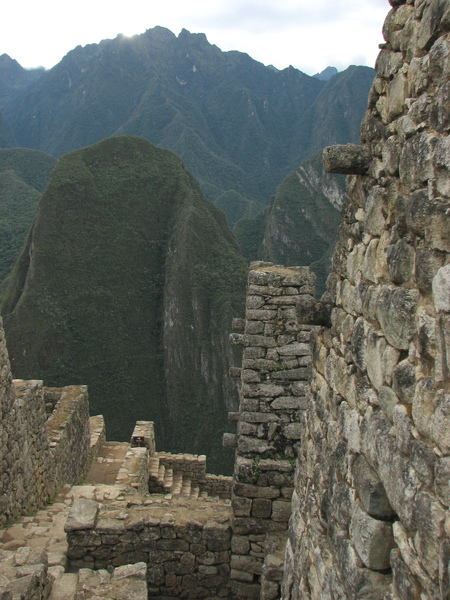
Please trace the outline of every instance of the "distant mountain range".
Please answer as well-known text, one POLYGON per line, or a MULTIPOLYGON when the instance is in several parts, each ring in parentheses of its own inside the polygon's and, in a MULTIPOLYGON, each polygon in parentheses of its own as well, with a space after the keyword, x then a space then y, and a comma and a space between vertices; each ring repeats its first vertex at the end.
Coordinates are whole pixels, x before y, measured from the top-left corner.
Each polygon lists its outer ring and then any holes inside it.
POLYGON ((0 144, 7 148, 10 144, 41 150, 56 157, 107 137, 125 133, 143 136, 155 144, 175 151, 200 182, 207 197, 224 211, 231 226, 243 217, 252 217, 267 204, 280 182, 302 162, 326 145, 358 140, 360 120, 365 109, 374 71, 366 67, 352 67, 329 78, 329 70, 312 78, 291 67, 278 71, 272 67, 265 66, 240 52, 224 52, 209 43, 203 34, 192 34, 184 30, 177 36, 161 26, 131 38, 122 36, 72 50, 58 65, 46 72, 27 72, 9 57, 0 57, 0 110, 5 122, 0 121, 0 144))

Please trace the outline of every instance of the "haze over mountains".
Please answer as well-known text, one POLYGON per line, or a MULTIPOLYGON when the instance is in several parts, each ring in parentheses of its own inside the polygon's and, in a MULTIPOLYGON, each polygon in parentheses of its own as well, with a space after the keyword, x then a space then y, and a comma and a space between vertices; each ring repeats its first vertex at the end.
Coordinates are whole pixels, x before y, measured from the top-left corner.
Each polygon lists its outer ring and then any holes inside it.
POLYGON ((203 36, 183 30, 178 37, 159 26, 133 38, 120 37, 73 50, 50 71, 26 71, 7 55, 0 57, 0 200, 3 209, 0 275, 0 297, 15 376, 41 378, 49 385, 71 382, 89 384, 92 410, 105 414, 110 436, 125 440, 135 419, 154 418, 166 449, 208 453, 211 468, 225 473, 233 457, 223 457, 221 435, 227 426, 227 411, 236 407, 236 391, 226 375, 232 358, 227 336, 232 318, 241 312, 247 259, 266 259, 288 265, 314 263, 322 284, 345 193, 343 177, 324 175, 318 151, 328 144, 358 141, 360 124, 375 71, 354 66, 339 74, 330 69, 313 78, 291 67, 281 71, 262 65, 241 52, 222 52, 203 36), (37 210, 36 218, 19 257, 20 249, 37 210))

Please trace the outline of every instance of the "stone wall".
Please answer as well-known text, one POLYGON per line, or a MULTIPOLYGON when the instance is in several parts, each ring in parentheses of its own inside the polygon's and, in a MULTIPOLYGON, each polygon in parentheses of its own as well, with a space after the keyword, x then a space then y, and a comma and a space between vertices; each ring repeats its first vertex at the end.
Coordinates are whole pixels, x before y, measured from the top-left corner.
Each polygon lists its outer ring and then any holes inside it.
POLYGON ((93 500, 77 499, 73 505, 65 527, 69 545, 68 555, 70 568, 108 569, 130 563, 143 562, 148 565, 147 576, 149 597, 182 598, 230 598, 229 580, 231 535, 230 510, 228 506, 211 504, 200 506, 193 501, 180 506, 146 505, 122 508, 103 506, 93 500))
POLYGON ((68 386, 63 388, 44 388, 44 396, 49 393, 53 396, 59 395, 59 399, 46 423, 53 467, 53 475, 55 480, 56 488, 60 489, 64 484, 74 485, 80 482, 86 471, 89 464, 90 456, 89 400, 86 386, 68 386))
MULTIPOLYGON (((310 387, 299 424, 299 445, 283 586, 283 599, 441 599, 450 597, 450 377, 450 143, 448 135, 450 124, 450 2, 446 0, 391 0, 392 8, 382 29, 386 40, 377 59, 377 74, 361 129, 362 148, 333 148, 325 151, 324 162, 331 170, 357 174, 348 176, 349 203, 343 208, 343 219, 325 301, 332 304, 331 325, 312 332, 313 368, 310 387)), ((299 303, 299 321, 312 322, 310 304, 299 303)))
POLYGON ((306 405, 307 382, 311 360, 309 342, 310 327, 299 324, 295 308, 301 296, 313 297, 315 277, 305 266, 288 269, 268 263, 253 263, 249 275, 247 292, 245 320, 234 320, 235 333, 231 335, 231 343, 244 345, 242 369, 233 369, 232 375, 241 377, 240 414, 231 416, 233 421, 237 420, 237 435, 226 434, 224 441, 226 446, 236 445, 236 455, 232 494, 233 524, 231 574, 233 594, 237 598, 254 598, 261 595, 261 575, 266 571, 270 577, 264 577, 270 583, 261 596, 269 600, 279 596, 278 582, 271 578, 266 558, 273 555, 273 549, 285 544, 285 535, 290 512, 296 450, 300 437, 300 419, 306 405))
POLYGON ((55 390, 43 388, 42 381, 32 381, 12 380, 4 335, 0 320, 0 368, 1 372, 0 393, 0 526, 8 524, 21 514, 33 512, 47 503, 63 484, 77 482, 85 472, 89 456, 90 439, 87 391, 82 385, 55 390), (45 406, 54 408, 49 417, 45 406))
POLYGON ((0 526, 10 522, 25 511, 35 510, 47 502, 55 491, 52 482, 50 451, 45 423, 46 419, 43 396, 42 382, 34 381, 13 384, 3 330, 0 322, 0 489, 0 526))

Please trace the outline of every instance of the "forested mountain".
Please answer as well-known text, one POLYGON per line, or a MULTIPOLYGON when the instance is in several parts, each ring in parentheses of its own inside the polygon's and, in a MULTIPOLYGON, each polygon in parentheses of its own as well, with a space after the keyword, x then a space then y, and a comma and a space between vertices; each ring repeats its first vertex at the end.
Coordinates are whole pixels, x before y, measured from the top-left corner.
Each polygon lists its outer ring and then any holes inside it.
POLYGON ((44 191, 51 172, 57 159, 37 150, 16 148, 0 149, 0 287, 1 291, 5 279, 8 275, 18 257, 34 217, 40 195, 44 191))
POLYGON ((340 219, 339 210, 346 197, 345 190, 345 176, 324 173, 321 152, 302 164, 283 180, 268 207, 252 218, 239 220, 235 228, 235 232, 244 254, 248 260, 264 259, 287 266, 300 265, 308 265, 319 262, 313 266, 319 279, 319 288, 323 289, 326 276, 329 267, 326 263, 329 258, 329 248, 333 245, 340 219))
POLYGON ((134 136, 117 136, 61 157, 51 174, 25 247, 13 270, 2 308, 12 367, 16 378, 42 378, 47 385, 88 384, 92 411, 106 415, 108 435, 113 439, 127 439, 137 418, 155 420, 158 430, 158 446, 175 451, 191 451, 208 454, 210 467, 224 472, 233 460, 221 448, 221 435, 226 426, 228 411, 236 408, 236 390, 227 376, 232 351, 227 340, 232 318, 242 312, 247 267, 222 213, 205 199, 198 184, 175 154, 134 136))
POLYGON ((360 123, 374 71, 366 67, 352 67, 326 81, 308 76, 292 67, 280 71, 263 65, 240 52, 224 52, 209 43, 203 34, 191 34, 184 29, 177 37, 167 29, 157 27, 132 38, 122 36, 96 44, 74 48, 61 62, 30 85, 4 107, 3 112, 12 129, 17 145, 38 149, 57 156, 112 135, 125 133, 143 136, 157 145, 175 150, 198 179, 207 197, 225 211, 231 226, 240 218, 253 216, 265 206, 281 181, 303 161, 326 145, 338 141, 358 141, 360 123))

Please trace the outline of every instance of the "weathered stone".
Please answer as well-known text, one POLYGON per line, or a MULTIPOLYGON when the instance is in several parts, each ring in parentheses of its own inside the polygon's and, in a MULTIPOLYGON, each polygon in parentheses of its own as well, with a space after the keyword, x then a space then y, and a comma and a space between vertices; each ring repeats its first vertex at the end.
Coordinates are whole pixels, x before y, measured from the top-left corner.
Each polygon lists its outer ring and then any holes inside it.
POLYGON ((433 416, 432 421, 431 436, 443 452, 447 454, 450 452, 450 394, 444 394, 436 399, 437 403, 436 410, 433 416))
POLYGON ((378 297, 377 317, 386 338, 391 345, 398 349, 408 349, 411 340, 415 332, 415 316, 418 305, 419 296, 417 291, 403 288, 397 288, 389 286, 383 286, 378 297))
POLYGON ((433 419, 437 403, 437 392, 432 378, 424 378, 417 384, 414 396, 412 408, 412 413, 414 424, 418 431, 427 438, 431 438, 432 432, 433 419))
POLYGON ((261 499, 255 498, 252 503, 252 508, 251 515, 255 517, 262 518, 269 518, 271 514, 272 510, 272 504, 271 500, 265 499, 261 499))
POLYGON ((415 367, 407 360, 406 360, 399 363, 395 368, 392 375, 392 387, 394 391, 403 403, 407 404, 411 404, 413 401, 416 383, 415 367))
POLYGON ((94 529, 95 524, 99 509, 99 506, 97 502, 91 500, 87 500, 83 498, 76 498, 73 503, 67 520, 65 526, 65 531, 68 532, 87 529, 94 529))
POLYGON ((385 519, 396 515, 391 506, 384 487, 380 479, 375 471, 367 462, 363 456, 359 456, 353 464, 352 471, 355 483, 355 487, 366 512, 375 519, 385 519))
POLYGON ((433 280, 432 285, 434 303, 437 311, 450 312, 450 263, 438 270, 436 275, 433 280))
POLYGON ((367 514, 362 508, 359 502, 356 502, 354 508, 351 524, 350 531, 355 544, 355 548, 366 567, 373 570, 383 570, 390 567, 390 552, 395 546, 392 530, 392 526, 388 523, 374 519, 367 514))
POLYGON ((365 174, 369 167, 371 155, 367 147, 354 144, 347 144, 345 145, 337 145, 328 147, 323 150, 323 162, 325 171, 332 173, 355 174, 365 174))
POLYGON ((369 329, 367 337, 366 350, 366 357, 367 373, 372 384, 377 390, 382 387, 384 383, 390 383, 393 372, 397 364, 399 354, 398 351, 387 343, 385 338, 373 329, 369 329))
POLYGON ((399 240, 396 244, 389 246, 387 250, 387 264, 391 279, 394 283, 401 284, 410 281, 413 273, 414 263, 414 254, 412 248, 402 240, 399 240))

